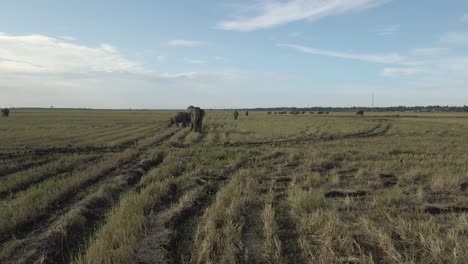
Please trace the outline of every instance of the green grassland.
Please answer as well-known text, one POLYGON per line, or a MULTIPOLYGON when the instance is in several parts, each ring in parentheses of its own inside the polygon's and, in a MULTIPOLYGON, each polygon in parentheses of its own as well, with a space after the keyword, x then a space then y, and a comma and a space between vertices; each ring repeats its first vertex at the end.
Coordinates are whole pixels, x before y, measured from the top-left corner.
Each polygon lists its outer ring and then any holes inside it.
POLYGON ((247 117, 241 110, 238 121, 227 111, 207 111, 202 134, 190 132, 189 128, 167 126, 171 111, 55 110, 12 110, 10 119, 0 119, 0 263, 468 263, 468 113, 368 113, 362 118, 356 118, 353 113, 277 115, 251 111, 247 117))

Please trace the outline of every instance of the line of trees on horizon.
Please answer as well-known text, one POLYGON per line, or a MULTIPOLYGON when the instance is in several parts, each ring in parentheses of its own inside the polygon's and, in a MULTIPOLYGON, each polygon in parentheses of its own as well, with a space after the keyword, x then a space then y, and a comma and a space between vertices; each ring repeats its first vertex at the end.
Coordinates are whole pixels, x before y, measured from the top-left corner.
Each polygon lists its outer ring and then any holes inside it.
MULTIPOLYGON (((366 112, 468 112, 468 105, 460 106, 447 106, 433 105, 431 106, 399 106, 377 107, 361 107, 357 106, 349 107, 280 107, 258 108, 226 108, 222 109, 216 108, 209 108, 206 110, 218 110, 231 111, 235 110, 254 111, 301 111, 324 112, 357 112, 358 110, 362 110, 366 112)), ((61 107, 63 108, 29 107, 12 107, 10 109, 44 110, 161 110, 172 111, 178 109, 156 109, 158 108, 151 109, 147 108, 143 109, 134 108, 104 109, 82 108, 69 108, 61 107)))
POLYGON ((316 112, 320 111, 325 112, 355 112, 361 110, 368 112, 468 112, 468 105, 460 106, 447 106, 433 105, 431 106, 400 106, 378 107, 360 107, 356 106, 350 107, 283 107, 261 108, 254 108, 246 109, 244 110, 259 111, 311 111, 316 112))

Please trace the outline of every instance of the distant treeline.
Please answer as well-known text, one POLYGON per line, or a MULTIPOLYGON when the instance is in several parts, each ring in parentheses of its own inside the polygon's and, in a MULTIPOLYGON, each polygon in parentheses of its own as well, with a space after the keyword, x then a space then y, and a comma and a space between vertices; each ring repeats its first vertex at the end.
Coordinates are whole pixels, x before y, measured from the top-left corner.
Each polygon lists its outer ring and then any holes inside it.
MULTIPOLYGON (((283 107, 261 108, 240 108, 235 110, 262 111, 301 111, 324 112, 357 112, 358 110, 362 110, 366 112, 468 112, 468 106, 443 106, 436 105, 432 106, 403 106, 381 107, 311 107, 283 107)), ((82 108, 52 108, 30 107, 20 107, 16 108, 12 107, 11 109, 36 110, 115 110, 119 111, 124 110, 132 110, 149 111, 153 110, 166 111, 174 111, 177 109, 104 109, 82 108)), ((209 110, 219 110, 230 111, 235 109, 206 109, 209 110)))
POLYGON ((244 110, 259 111, 307 111, 320 112, 318 111, 327 112, 355 112, 359 110, 362 110, 366 112, 468 112, 468 106, 442 106, 436 105, 434 106, 405 106, 383 107, 302 107, 304 108, 296 107, 285 107, 263 108, 258 108, 246 109, 244 110))

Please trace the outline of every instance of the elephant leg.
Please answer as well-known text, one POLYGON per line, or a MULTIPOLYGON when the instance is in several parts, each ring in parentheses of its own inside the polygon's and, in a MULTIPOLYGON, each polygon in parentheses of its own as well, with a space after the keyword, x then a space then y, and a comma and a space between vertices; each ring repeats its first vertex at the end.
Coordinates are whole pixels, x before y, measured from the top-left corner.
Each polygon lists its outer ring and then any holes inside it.
POLYGON ((199 120, 198 128, 198 132, 201 133, 202 133, 202 120, 199 120))

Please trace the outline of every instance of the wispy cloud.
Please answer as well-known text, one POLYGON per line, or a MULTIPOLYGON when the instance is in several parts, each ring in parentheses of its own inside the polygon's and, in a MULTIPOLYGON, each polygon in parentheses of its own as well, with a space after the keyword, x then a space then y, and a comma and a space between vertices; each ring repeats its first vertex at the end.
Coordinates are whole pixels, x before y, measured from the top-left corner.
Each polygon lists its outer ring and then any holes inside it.
POLYGON ((464 45, 468 44, 468 33, 466 32, 450 32, 446 33, 440 37, 440 42, 445 44, 454 45, 464 45))
POLYGON ((468 22, 468 13, 466 14, 464 14, 460 19, 461 22, 468 22))
POLYGON ((400 25, 390 25, 381 29, 378 33, 378 35, 383 36, 387 36, 392 35, 399 31, 400 29, 400 25))
POLYGON ((373 63, 385 64, 408 65, 413 65, 419 63, 410 61, 405 58, 397 53, 377 54, 348 53, 344 52, 332 51, 326 50, 307 47, 299 45, 289 44, 276 44, 280 47, 284 47, 296 50, 308 54, 325 56, 338 58, 356 60, 373 63))
POLYGON ((250 17, 239 18, 231 20, 222 21, 217 24, 217 28, 225 30, 231 30, 247 32, 276 26, 302 20, 313 21, 321 19, 325 17, 351 12, 359 11, 375 7, 390 0, 332 0, 328 1, 318 0, 297 0, 279 1, 267 0, 256 3, 248 9, 255 10, 257 15, 250 17))
POLYGON ((426 71, 422 68, 412 67, 414 68, 408 67, 402 67, 400 68, 384 68, 382 72, 382 76, 391 77, 398 77, 411 76, 423 73, 426 71))
POLYGON ((204 64, 207 62, 204 60, 195 59, 189 58, 184 58, 184 61, 188 63, 195 64, 204 64))
POLYGON ((71 73, 75 74, 101 72, 109 73, 114 72, 119 72, 139 74, 147 74, 149 71, 140 64, 126 59, 114 46, 107 44, 103 44, 98 47, 89 47, 67 42, 62 40, 42 35, 32 35, 16 36, 0 33, 0 71, 10 72, 31 73, 71 73))
POLYGON ((174 40, 170 40, 168 43, 169 46, 188 47, 197 47, 207 45, 207 43, 202 41, 190 40, 180 39, 176 39, 174 40))
MULTIPOLYGON (((128 59, 120 52, 118 48, 110 44, 104 44, 94 47, 83 45, 75 42, 71 43, 59 38, 55 38, 42 35, 27 35, 19 36, 0 33, 0 101, 0 105, 27 106, 36 106, 47 107, 51 105, 59 107, 131 108, 165 108, 184 107, 196 101, 201 105, 213 104, 212 91, 219 87, 230 87, 229 91, 235 91, 234 87, 245 86, 252 81, 245 81, 242 74, 235 72, 212 71, 200 72, 162 72, 145 67, 142 63, 128 59), (177 103, 167 98, 179 97, 177 103)), ((215 102, 229 102, 223 94, 215 102)), ((237 93, 227 93, 229 98, 237 93)), ((152 58, 158 59, 155 51, 152 58)), ((161 55, 159 59, 165 58, 161 55)))

